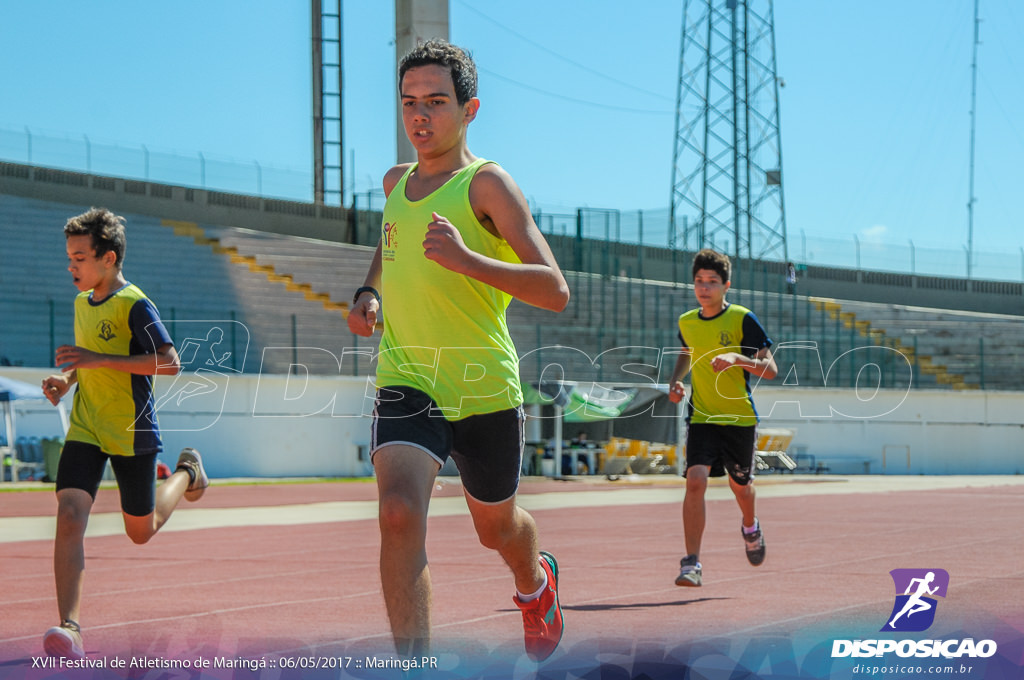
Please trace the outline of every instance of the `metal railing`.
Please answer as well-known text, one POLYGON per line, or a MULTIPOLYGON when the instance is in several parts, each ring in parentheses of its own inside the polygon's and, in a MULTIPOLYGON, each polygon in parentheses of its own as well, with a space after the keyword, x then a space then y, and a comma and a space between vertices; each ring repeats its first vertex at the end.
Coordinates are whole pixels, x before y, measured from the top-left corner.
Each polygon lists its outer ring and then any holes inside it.
MULTIPOLYGON (((42 134, 27 127, 20 129, 0 128, 0 159, 17 163, 239 194, 313 202, 312 172, 264 165, 258 161, 220 158, 199 151, 189 154, 91 140, 86 134, 78 137, 42 134)), ((944 248, 923 247, 910 240, 899 242, 871 240, 852 233, 847 239, 789 230, 789 259, 801 266, 843 268, 858 271, 894 272, 918 276, 965 277, 972 271, 973 279, 1024 282, 1024 247, 1016 246, 1000 252, 974 252, 970 268, 966 247, 944 248)), ((668 222, 668 209, 632 210, 581 208, 574 214, 548 210, 537 204, 532 209, 544 234, 687 251, 695 249, 697 244, 673 241, 668 222)), ((356 242, 375 240, 375 220, 383 203, 383 192, 378 189, 347 194, 352 206, 363 216, 357 219, 356 242)), ((733 245, 726 241, 710 245, 729 253, 733 245)))
POLYGON ((242 160, 213 156, 199 151, 191 154, 151 149, 146 145, 122 145, 116 143, 93 141, 86 134, 79 137, 62 137, 34 132, 27 126, 20 131, 0 127, 0 159, 30 165, 50 167, 100 175, 274 198, 312 202, 312 173, 262 164, 255 160, 242 160))

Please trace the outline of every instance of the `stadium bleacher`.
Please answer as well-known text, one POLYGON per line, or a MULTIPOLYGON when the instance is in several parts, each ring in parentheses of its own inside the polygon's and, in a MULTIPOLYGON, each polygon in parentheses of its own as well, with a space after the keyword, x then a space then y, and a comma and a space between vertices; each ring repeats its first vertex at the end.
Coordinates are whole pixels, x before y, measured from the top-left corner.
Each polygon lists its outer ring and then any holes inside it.
MULTIPOLYGON (((288 290, 284 282, 270 280, 265 272, 255 272, 207 246, 195 243, 193 238, 175 234, 172 226, 150 217, 126 214, 129 238, 125 259, 126 278, 141 287, 155 302, 177 341, 176 325, 199 321, 243 324, 248 330, 249 347, 232 347, 233 355, 248 357, 240 371, 287 373, 293 360, 306 364, 310 373, 336 373, 339 369, 326 353, 305 351, 268 353, 265 367, 263 348, 302 346, 339 352, 349 334, 341 313, 328 311, 320 301, 307 299, 302 292, 288 290)), ((0 313, 5 321, 0 327, 0 355, 15 365, 52 366, 53 346, 72 341, 72 300, 77 293, 66 270, 67 261, 61 229, 67 218, 90 208, 86 205, 68 205, 0 195, 0 213, 6 241, 0 261, 0 313)))
MULTIPOLYGON (((174 201, 153 200, 162 209, 136 213, 112 205, 129 223, 126 276, 151 296, 171 326, 198 319, 245 325, 249 347, 232 347, 235 356, 246 356, 240 371, 287 373, 296 362, 311 373, 364 375, 373 368, 366 359, 338 363, 344 351, 372 351, 379 337, 364 339, 351 335, 344 320, 351 291, 360 286, 374 248, 263 230, 265 217, 253 216, 252 196, 233 211, 218 198, 216 215, 225 215, 222 225, 194 221, 194 206, 177 210, 174 201)), ((782 374, 805 386, 854 384, 869 355, 892 387, 904 380, 909 365, 915 387, 965 389, 1019 389, 1013 378, 1021 361, 1020 316, 771 292, 738 267, 729 300, 753 308, 777 344, 796 343, 803 351, 788 353, 782 374), (871 346, 888 350, 852 355, 848 351, 871 346)), ((539 380, 544 366, 562 364, 566 380, 665 380, 674 360, 659 351, 678 347, 674 319, 694 304, 690 285, 570 270, 577 260, 561 241, 555 244, 573 294, 568 308, 558 315, 514 301, 508 312, 509 327, 521 355, 523 380, 539 380)), ((5 235, 0 264, 0 358, 21 365, 50 365, 53 347, 70 339, 74 289, 66 273, 66 260, 60 230, 67 218, 94 205, 111 205, 105 183, 90 194, 89 183, 51 183, 47 196, 63 196, 62 187, 68 186, 68 201, 19 196, 0 190, 0 227, 5 235)), ((147 193, 157 199, 177 196, 179 187, 147 193)), ((846 298, 856 296, 859 286, 851 280, 842 289, 846 298)), ((543 378, 558 378, 549 368, 543 378)))

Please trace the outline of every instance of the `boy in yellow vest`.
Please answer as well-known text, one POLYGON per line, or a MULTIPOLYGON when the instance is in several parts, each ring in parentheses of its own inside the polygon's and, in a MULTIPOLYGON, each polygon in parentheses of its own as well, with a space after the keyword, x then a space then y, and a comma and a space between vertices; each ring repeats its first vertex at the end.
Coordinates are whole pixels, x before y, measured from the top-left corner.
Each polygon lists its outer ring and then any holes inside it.
POLYGON ((749 375, 772 380, 778 372, 770 348, 772 343, 755 315, 746 308, 726 302, 725 296, 730 286, 731 263, 727 255, 705 248, 695 255, 692 267, 695 294, 699 307, 680 316, 678 324, 682 350, 671 377, 669 399, 677 404, 685 395, 682 378, 692 370, 692 391, 687 414, 686 467, 686 488, 682 511, 686 554, 682 559, 675 585, 697 587, 702 586, 702 569, 699 554, 705 523, 705 494, 708 477, 729 474, 729 484, 742 513, 742 533, 747 559, 754 566, 761 565, 765 556, 765 540, 755 513, 754 460, 758 417, 752 400, 749 375))
POLYGON ((356 292, 348 319, 350 331, 363 336, 371 336, 384 302, 384 329, 379 351, 371 452, 379 489, 381 544, 380 569, 386 607, 398 653, 418 656, 429 649, 431 586, 425 549, 426 515, 436 474, 449 456, 459 467, 466 499, 481 544, 498 552, 512 570, 517 593, 512 599, 523 612, 526 653, 537 662, 550 656, 560 642, 563 626, 557 591, 557 563, 549 553, 538 551, 536 526, 531 516, 516 504, 524 438, 522 402, 517 353, 508 333, 504 312, 512 297, 548 310, 562 311, 570 292, 551 251, 532 218, 522 192, 508 174, 495 163, 475 157, 467 148, 467 128, 478 112, 476 67, 467 51, 437 39, 410 51, 399 66, 399 88, 404 129, 417 153, 417 163, 397 165, 384 175, 385 204, 380 242, 362 287, 356 292))
POLYGON ((152 375, 176 375, 179 370, 178 355, 154 305, 139 288, 128 282, 121 273, 126 246, 124 219, 104 209, 93 209, 69 220, 64 228, 70 273, 80 293, 75 300, 75 344, 57 347, 56 362, 63 372, 42 381, 43 394, 55 405, 77 383, 66 442, 60 456, 56 484, 58 506, 54 558, 54 569, 60 625, 46 631, 43 642, 47 654, 69 658, 85 657, 79 619, 85 565, 84 538, 88 518, 108 460, 117 479, 126 534, 137 544, 145 543, 163 526, 182 497, 197 501, 209 483, 198 452, 188 447, 181 452, 175 471, 159 488, 155 488, 157 456, 162 446, 153 406, 152 375))

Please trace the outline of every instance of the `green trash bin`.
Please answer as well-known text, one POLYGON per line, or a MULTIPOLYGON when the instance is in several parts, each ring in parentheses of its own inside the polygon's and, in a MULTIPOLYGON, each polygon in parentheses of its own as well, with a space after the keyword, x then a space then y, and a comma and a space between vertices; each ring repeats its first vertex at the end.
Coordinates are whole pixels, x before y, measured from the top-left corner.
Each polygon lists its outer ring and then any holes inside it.
POLYGON ((41 442, 43 453, 44 470, 47 480, 51 482, 56 482, 59 459, 63 446, 63 441, 59 438, 43 438, 41 442))

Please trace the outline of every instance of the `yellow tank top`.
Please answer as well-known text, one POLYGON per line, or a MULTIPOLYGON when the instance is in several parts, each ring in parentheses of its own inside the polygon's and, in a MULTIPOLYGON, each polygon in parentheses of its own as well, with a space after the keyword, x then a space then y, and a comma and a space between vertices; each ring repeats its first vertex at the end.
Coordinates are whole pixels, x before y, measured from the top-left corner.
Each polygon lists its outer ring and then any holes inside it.
POLYGON ((431 396, 449 420, 514 408, 522 403, 517 354, 507 328, 505 312, 512 296, 484 283, 449 270, 425 257, 422 242, 433 212, 443 215, 458 229, 467 247, 487 257, 507 262, 520 262, 508 242, 489 233, 478 221, 469 200, 469 186, 478 169, 491 161, 479 158, 425 198, 413 202, 406 197, 407 179, 417 166, 413 165, 395 186, 384 206, 381 237, 382 259, 381 292, 384 329, 377 366, 377 386, 410 386, 431 396))

